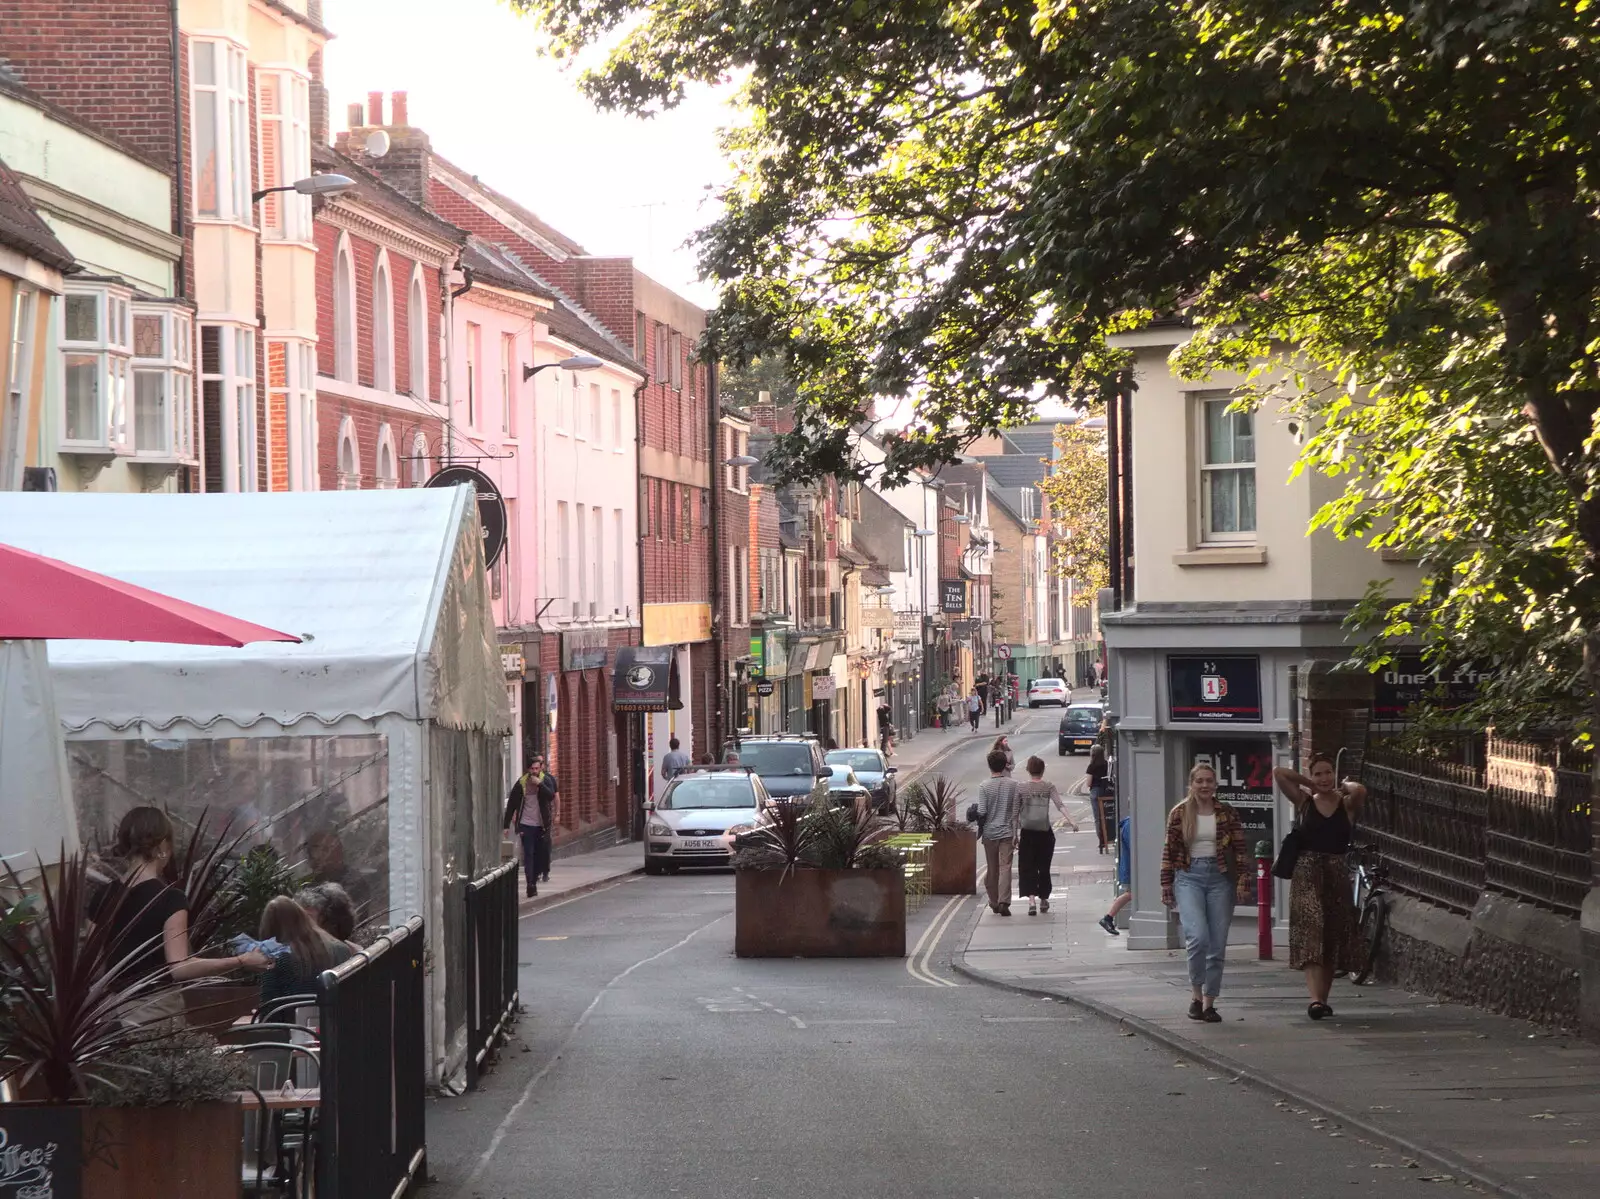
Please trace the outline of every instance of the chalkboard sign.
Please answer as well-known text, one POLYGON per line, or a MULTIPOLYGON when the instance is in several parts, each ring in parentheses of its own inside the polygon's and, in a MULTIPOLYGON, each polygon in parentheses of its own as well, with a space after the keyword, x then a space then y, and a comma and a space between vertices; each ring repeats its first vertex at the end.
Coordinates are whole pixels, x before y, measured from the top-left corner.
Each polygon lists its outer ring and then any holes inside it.
POLYGON ((82 1109, 63 1107, 31 1107, 0 1105, 0 1199, 81 1199, 82 1167, 82 1109))
POLYGON ((1168 658, 1170 717, 1173 722, 1232 722, 1261 723, 1262 715, 1259 657, 1253 656, 1215 657, 1174 655, 1168 658))

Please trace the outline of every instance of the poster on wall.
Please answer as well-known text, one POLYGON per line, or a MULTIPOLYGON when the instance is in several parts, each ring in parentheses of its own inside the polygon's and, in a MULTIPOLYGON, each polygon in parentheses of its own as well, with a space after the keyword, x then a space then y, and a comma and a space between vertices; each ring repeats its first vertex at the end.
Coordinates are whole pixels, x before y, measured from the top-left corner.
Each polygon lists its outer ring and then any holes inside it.
POLYGON ((1421 654, 1400 654, 1374 678, 1374 719, 1382 721, 1406 720, 1410 707, 1428 701, 1440 709, 1460 708, 1478 700, 1482 686, 1492 678, 1492 672, 1481 671, 1469 665, 1429 668, 1421 654))
POLYGON ((1198 723, 1261 723, 1262 713, 1259 657, 1255 656, 1189 656, 1173 655, 1168 657, 1170 718, 1173 722, 1198 723))
MULTIPOLYGON (((1190 766, 1203 763, 1211 766, 1217 775, 1217 798, 1234 808, 1243 826, 1248 868, 1254 878, 1254 854, 1257 841, 1267 841, 1276 853, 1275 818, 1276 801, 1272 774, 1274 759, 1270 738, 1194 738, 1190 740, 1190 766)), ((1255 891, 1252 885, 1249 902, 1240 906, 1255 906, 1255 891)))

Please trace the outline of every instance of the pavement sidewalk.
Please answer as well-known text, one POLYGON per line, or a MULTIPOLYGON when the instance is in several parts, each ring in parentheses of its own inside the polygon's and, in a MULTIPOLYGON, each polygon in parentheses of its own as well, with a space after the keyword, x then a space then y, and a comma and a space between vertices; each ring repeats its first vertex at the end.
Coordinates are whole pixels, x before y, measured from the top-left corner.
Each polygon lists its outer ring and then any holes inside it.
POLYGON ((957 972, 986 983, 1068 1001, 1119 1023, 1126 1035, 1142 1034, 1210 1070, 1212 1085, 1243 1081, 1277 1094, 1281 1110, 1312 1121, 1331 1135, 1379 1138, 1409 1153, 1421 1179, 1470 1183, 1505 1194, 1563 1199, 1600 1194, 1600 1047, 1536 1026, 1380 985, 1356 987, 1341 979, 1330 998, 1337 1017, 1311 1023, 1302 977, 1283 961, 1258 962, 1254 945, 1232 945, 1218 1008, 1225 1020, 1215 1026, 1188 1020, 1189 985, 1182 950, 1133 951, 1095 925, 1111 900, 1110 858, 1097 856, 1092 839, 1057 833, 1066 849, 1057 853, 1052 911, 1030 919, 1019 904, 1008 920, 979 907, 952 962, 957 972))

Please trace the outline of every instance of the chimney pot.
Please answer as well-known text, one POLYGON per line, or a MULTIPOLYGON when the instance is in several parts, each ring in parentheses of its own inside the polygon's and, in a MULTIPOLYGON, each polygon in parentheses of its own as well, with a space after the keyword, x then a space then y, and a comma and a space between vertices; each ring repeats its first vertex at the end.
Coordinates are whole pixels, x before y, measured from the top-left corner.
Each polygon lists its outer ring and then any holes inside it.
POLYGON ((376 91, 370 91, 367 96, 367 124, 371 126, 380 127, 384 124, 383 115, 383 93, 376 91))
POLYGON ((363 123, 363 106, 358 103, 353 103, 347 106, 347 128, 352 130, 360 127, 363 123))
POLYGON ((403 128, 408 126, 407 95, 406 91, 395 91, 391 97, 391 121, 392 125, 403 128))

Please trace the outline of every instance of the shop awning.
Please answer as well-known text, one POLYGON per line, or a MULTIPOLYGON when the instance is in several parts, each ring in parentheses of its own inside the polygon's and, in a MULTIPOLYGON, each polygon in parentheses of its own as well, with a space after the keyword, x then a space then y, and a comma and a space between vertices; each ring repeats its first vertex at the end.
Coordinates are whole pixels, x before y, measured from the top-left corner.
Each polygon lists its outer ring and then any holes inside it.
POLYGON ((675 650, 673 646, 633 647, 618 648, 613 683, 613 709, 617 711, 638 712, 658 712, 682 709, 675 650))

